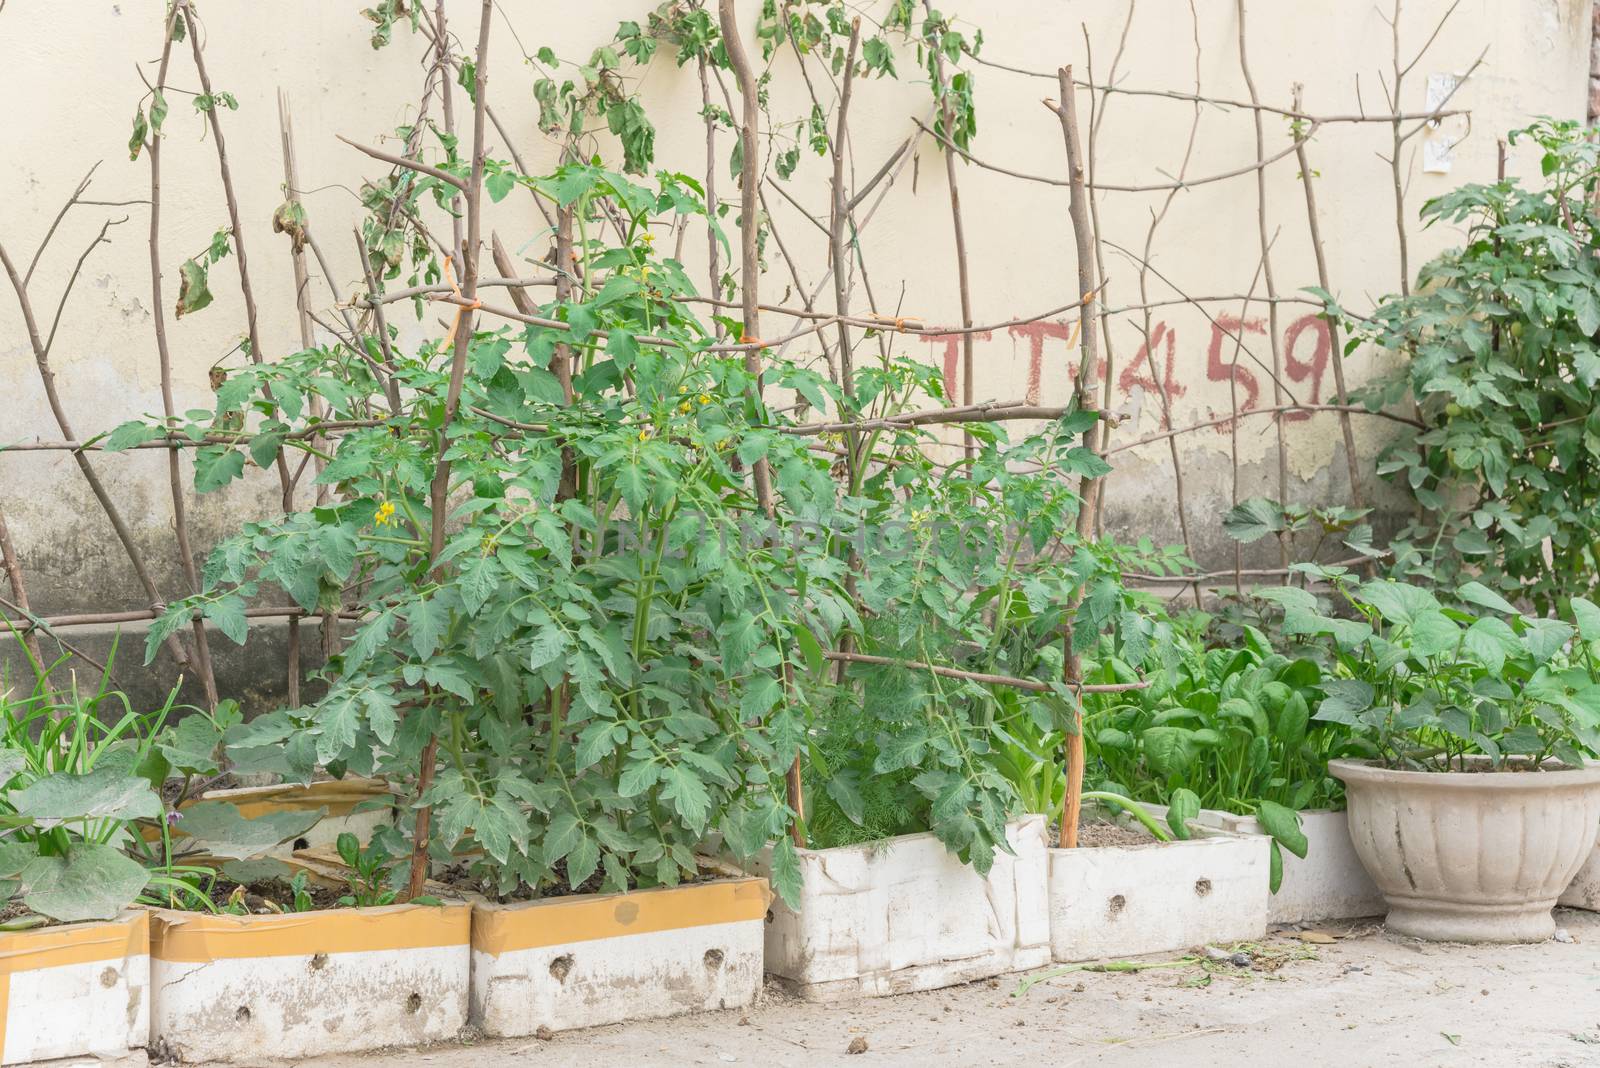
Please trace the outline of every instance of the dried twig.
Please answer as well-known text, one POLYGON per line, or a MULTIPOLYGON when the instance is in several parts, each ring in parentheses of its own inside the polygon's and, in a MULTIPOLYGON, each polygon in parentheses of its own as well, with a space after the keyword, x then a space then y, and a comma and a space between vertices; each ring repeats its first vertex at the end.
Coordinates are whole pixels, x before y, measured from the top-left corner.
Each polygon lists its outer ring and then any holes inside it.
MULTIPOLYGON (((0 570, 4 572, 18 611, 31 615, 30 603, 23 575, 21 561, 11 536, 4 509, 0 506, 0 570)), ((45 681, 47 668, 37 638, 30 633, 24 635, 24 642, 32 658, 36 677, 41 684, 45 681)))
MULTIPOLYGON (((454 325, 452 358, 442 421, 438 431, 440 446, 430 490, 429 562, 437 560, 444 550, 450 477, 449 434, 459 410, 469 352, 474 331, 481 240, 483 175, 485 167, 486 127, 485 106, 489 66, 489 36, 494 0, 482 0, 474 70, 475 75, 471 171, 465 186, 465 238, 458 244, 462 274, 461 307, 454 325)), ((417 787, 418 809, 407 897, 419 896, 427 876, 431 806, 423 802, 433 777, 437 736, 430 738, 422 756, 417 787)), ((443 1, 439 5, 441 51, 443 39, 443 1)), ((446 87, 446 115, 450 114, 446 87)))
MULTIPOLYGON (((1000 685, 1031 692, 1049 693, 1056 692, 1056 686, 1046 682, 998 674, 974 672, 916 661, 853 652, 824 650, 822 656, 833 661, 895 667, 923 671, 940 676, 985 684, 1000 685)), ((1067 683, 1067 687, 1078 693, 1103 693, 1136 691, 1147 687, 1149 682, 1142 680, 1134 683, 1095 684, 1067 683)))
MULTIPOLYGON (((955 107, 949 82, 946 78, 942 50, 932 49, 933 71, 935 78, 934 90, 941 109, 944 135, 931 131, 937 140, 946 146, 945 161, 953 229, 959 296, 963 327, 970 328, 972 321, 969 268, 955 157, 955 152, 960 151, 949 138, 954 133, 955 107)), ((963 404, 972 404, 975 372, 975 339, 970 331, 962 334, 962 374, 961 399, 963 404)), ((963 449, 968 460, 974 455, 975 443, 970 434, 963 433, 963 449)), ((931 0, 922 0, 929 20, 936 16, 931 0)))
MULTIPOLYGON (((1261 266, 1268 301, 1269 339, 1273 370, 1273 405, 1283 404, 1282 379, 1282 357, 1278 326, 1277 290, 1273 273, 1267 217, 1266 177, 1264 167, 1256 170, 1258 235, 1261 253, 1261 266)), ((1288 505, 1288 455, 1284 420, 1275 420, 1277 473, 1278 479, 1277 498, 1280 504, 1288 505)), ((1248 62, 1245 0, 1237 0, 1239 63, 1252 102, 1258 102, 1258 95, 1248 62)), ((1258 108, 1253 114, 1257 159, 1265 161, 1265 135, 1263 114, 1258 108)), ((1287 566, 1289 558, 1289 548, 1286 536, 1280 532, 1278 538, 1282 563, 1287 566)), ((1292 147, 1297 153, 1301 150, 1304 138, 1294 135, 1292 147)))
MULTIPOLYGON (((1304 143, 1297 143, 1297 156, 1305 196, 1310 238, 1315 258, 1319 285, 1325 292, 1332 293, 1325 247, 1321 232, 1313 175, 1304 143)), ((1352 507, 1362 508, 1359 466, 1350 411, 1342 411, 1339 416, 1342 436, 1345 449, 1352 507)), ((1349 404, 1342 352, 1336 318, 1329 316, 1326 320, 1329 332, 1330 354, 1336 389, 1336 404, 1343 406, 1349 404)), ((1295 107, 1300 108, 1301 85, 1294 88, 1295 107)))
MULTIPOLYGON (((718 15, 723 44, 736 80, 742 103, 742 120, 738 136, 742 137, 741 214, 741 257, 740 280, 743 334, 740 342, 759 342, 760 328, 758 223, 760 103, 757 80, 739 32, 733 0, 718 0, 718 15)), ((787 801, 797 817, 791 824, 791 835, 796 846, 805 846, 802 828, 804 802, 800 760, 797 754, 787 776, 787 801)), ((758 506, 770 516, 774 512, 770 468, 764 456, 753 464, 753 478, 758 506)), ((760 347, 745 351, 745 369, 751 379, 752 400, 759 409, 761 402, 760 347)), ((784 674, 785 688, 789 681, 787 668, 784 674)))

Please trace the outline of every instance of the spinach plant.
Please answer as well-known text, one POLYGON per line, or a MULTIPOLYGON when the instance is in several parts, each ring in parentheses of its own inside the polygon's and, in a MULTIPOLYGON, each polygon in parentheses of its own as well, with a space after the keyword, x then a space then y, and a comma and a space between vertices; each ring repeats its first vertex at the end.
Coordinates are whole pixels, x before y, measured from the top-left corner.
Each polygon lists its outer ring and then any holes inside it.
POLYGON ((1264 633, 1246 625, 1240 647, 1208 648, 1204 637, 1209 618, 1196 615, 1177 619, 1155 618, 1145 642, 1131 650, 1124 645, 1107 648, 1094 673, 1102 681, 1123 681, 1141 672, 1151 685, 1143 689, 1088 698, 1084 726, 1092 779, 1102 789, 1169 806, 1169 821, 1177 837, 1188 837, 1187 823, 1202 807, 1255 815, 1272 838, 1272 890, 1281 882, 1282 848, 1304 858, 1308 847, 1297 813, 1306 809, 1343 807, 1342 785, 1326 773, 1330 757, 1369 754, 1370 748, 1337 725, 1317 718, 1324 670, 1312 658, 1291 658, 1275 651, 1264 633))

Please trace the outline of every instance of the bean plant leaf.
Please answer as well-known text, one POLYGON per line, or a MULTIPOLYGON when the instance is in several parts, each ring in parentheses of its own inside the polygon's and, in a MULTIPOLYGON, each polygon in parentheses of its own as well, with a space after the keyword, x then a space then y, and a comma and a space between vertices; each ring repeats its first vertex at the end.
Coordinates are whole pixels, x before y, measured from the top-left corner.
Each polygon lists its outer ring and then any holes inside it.
POLYGON ((1523 617, 1525 628, 1522 638, 1524 645, 1537 664, 1545 663, 1562 650, 1573 635, 1575 629, 1563 620, 1523 617))
POLYGON ((1517 615, 1517 609, 1502 596, 1477 581, 1470 581, 1459 587, 1456 592, 1461 599, 1470 603, 1509 615, 1517 615))
POLYGON ((1572 597, 1571 608, 1580 636, 1586 641, 1600 640, 1600 607, 1582 597, 1572 597))
POLYGON ((247 886, 254 883, 273 880, 287 880, 292 876, 293 870, 289 864, 275 858, 266 857, 257 859, 241 860, 230 860, 222 865, 220 871, 227 878, 240 885, 247 886))
POLYGON ((1278 840, 1274 838, 1269 841, 1269 893, 1276 894, 1281 888, 1283 877, 1283 861, 1281 849, 1278 840))
POLYGON ((9 795, 9 803, 21 815, 29 817, 41 827, 54 826, 68 820, 91 819, 159 819, 163 813, 161 799, 144 779, 132 775, 125 769, 105 765, 83 775, 67 772, 57 772, 9 795))
POLYGON ((11 749, 0 749, 0 788, 4 788, 28 763, 27 757, 22 751, 11 749))
POLYGON ((199 802, 183 810, 178 829, 193 840, 193 844, 214 856, 243 860, 258 857, 283 843, 304 834, 328 813, 325 807, 312 811, 283 810, 265 813, 253 818, 245 817, 236 805, 225 801, 213 800, 199 802))
POLYGON ((1417 586, 1383 580, 1366 583, 1360 587, 1361 597, 1378 610, 1384 619, 1391 623, 1406 625, 1414 623, 1418 617, 1429 611, 1438 609, 1438 603, 1431 593, 1417 586))
POLYGON ((62 922, 75 922, 112 919, 144 890, 151 875, 142 865, 113 846, 96 843, 75 842, 64 856, 38 856, 20 873, 20 892, 23 902, 28 908, 62 922))
POLYGON ((1338 679, 1325 682, 1320 686, 1326 696, 1313 718, 1317 720, 1354 725, 1360 722, 1359 716, 1372 707, 1375 692, 1369 684, 1357 679, 1338 679))

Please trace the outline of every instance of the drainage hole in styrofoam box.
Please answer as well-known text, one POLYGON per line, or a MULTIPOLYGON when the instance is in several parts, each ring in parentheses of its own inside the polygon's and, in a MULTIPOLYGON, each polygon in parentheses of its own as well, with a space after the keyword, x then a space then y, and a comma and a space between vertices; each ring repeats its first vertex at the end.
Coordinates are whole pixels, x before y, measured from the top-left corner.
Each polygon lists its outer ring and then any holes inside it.
POLYGON ((1195 881, 1194 888, 1196 896, 1201 897, 1206 897, 1212 892, 1213 886, 1210 879, 1203 877, 1195 881))
POLYGON ((704 965, 708 971, 715 971, 721 968, 725 959, 725 954, 720 948, 713 948, 706 951, 703 960, 704 965))
POLYGON ((574 964, 574 957, 570 954, 564 954, 553 959, 549 967, 550 974, 560 982, 564 983, 574 964))

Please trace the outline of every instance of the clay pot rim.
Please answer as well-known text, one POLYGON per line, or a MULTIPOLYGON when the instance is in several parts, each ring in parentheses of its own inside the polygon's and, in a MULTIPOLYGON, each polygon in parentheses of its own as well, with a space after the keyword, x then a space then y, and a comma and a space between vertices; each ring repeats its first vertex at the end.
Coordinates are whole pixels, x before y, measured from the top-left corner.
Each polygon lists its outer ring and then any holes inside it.
MULTIPOLYGON (((1534 791, 1600 784, 1600 762, 1593 762, 1581 767, 1559 766, 1546 768, 1538 772, 1502 770, 1464 772, 1460 771, 1424 771, 1384 768, 1371 760, 1329 760, 1328 773, 1348 784, 1386 784, 1444 790, 1479 791, 1534 791)), ((1488 763, 1487 756, 1467 756, 1472 763, 1488 763)), ((1527 758, 1515 758, 1509 760, 1526 762, 1527 758)))

